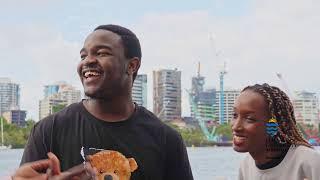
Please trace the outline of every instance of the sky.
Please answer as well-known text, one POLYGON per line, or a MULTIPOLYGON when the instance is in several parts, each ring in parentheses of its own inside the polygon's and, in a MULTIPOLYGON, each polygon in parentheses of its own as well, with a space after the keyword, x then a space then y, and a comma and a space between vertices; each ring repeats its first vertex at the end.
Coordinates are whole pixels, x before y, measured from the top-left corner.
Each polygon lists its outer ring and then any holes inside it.
POLYGON ((154 1, 146 0, 124 1, 92 0, 88 1, 78 0, 0 0, 1 5, 0 10, 0 77, 8 77, 21 86, 21 108, 28 111, 27 117, 38 120, 38 101, 43 98, 43 86, 58 81, 65 81, 82 90, 82 86, 76 72, 76 67, 80 59, 79 52, 87 35, 97 26, 101 24, 118 24, 126 27, 134 31, 140 40, 142 48, 142 63, 139 73, 148 75, 148 109, 152 110, 152 71, 162 69, 177 69, 182 71, 182 115, 189 115, 189 104, 186 89, 191 88, 191 77, 197 74, 197 63, 201 62, 201 74, 206 77, 206 88, 219 88, 219 73, 225 61, 227 73, 224 80, 226 88, 241 89, 247 85, 266 82, 284 89, 283 83, 287 83, 288 91, 303 90, 320 93, 320 84, 318 78, 320 63, 319 43, 320 39, 320 1, 316 0, 204 0, 198 1, 184 0, 168 1, 170 0, 154 1), (285 82, 280 81, 275 74, 281 72, 285 82))

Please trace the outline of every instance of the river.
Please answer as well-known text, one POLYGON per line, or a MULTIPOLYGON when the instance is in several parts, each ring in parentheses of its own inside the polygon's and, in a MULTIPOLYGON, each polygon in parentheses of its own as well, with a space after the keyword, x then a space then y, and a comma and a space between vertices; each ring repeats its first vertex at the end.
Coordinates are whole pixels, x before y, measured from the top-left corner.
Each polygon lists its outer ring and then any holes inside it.
MULTIPOLYGON (((245 154, 237 153, 233 151, 232 147, 197 147, 193 148, 188 148, 188 153, 191 166, 195 180, 232 180, 236 179, 238 171, 239 164, 241 160, 245 154)), ((0 150, 0 180, 2 176, 3 177, 9 176, 18 166, 22 155, 23 149, 12 149, 10 150, 0 150)))

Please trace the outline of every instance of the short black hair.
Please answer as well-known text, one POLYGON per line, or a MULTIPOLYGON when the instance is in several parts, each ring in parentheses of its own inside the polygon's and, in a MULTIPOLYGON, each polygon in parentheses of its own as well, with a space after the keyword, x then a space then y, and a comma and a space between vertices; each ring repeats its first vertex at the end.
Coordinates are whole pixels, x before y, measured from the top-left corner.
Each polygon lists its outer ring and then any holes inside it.
MULTIPOLYGON (((135 34, 130 30, 124 27, 117 25, 110 24, 106 25, 101 25, 95 28, 94 31, 99 30, 105 30, 110 31, 120 36, 121 38, 124 49, 124 54, 126 58, 131 58, 138 57, 141 62, 141 60, 142 55, 141 48, 139 40, 135 34)), ((133 81, 134 81, 137 75, 137 73, 136 71, 133 75, 133 81)))

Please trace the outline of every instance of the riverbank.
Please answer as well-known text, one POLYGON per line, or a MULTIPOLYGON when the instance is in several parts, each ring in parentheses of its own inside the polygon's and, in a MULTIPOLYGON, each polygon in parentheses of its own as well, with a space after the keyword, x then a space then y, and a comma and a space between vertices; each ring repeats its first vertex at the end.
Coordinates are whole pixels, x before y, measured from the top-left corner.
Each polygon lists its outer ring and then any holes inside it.
MULTIPOLYGON (((195 180, 232 180, 236 179, 238 170, 238 165, 244 154, 237 153, 233 151, 231 147, 194 147, 192 148, 187 148, 190 162, 193 174, 195 180)), ((2 180, 4 176, 8 176, 19 166, 20 160, 24 149, 12 149, 8 150, 0 151, 0 179, 2 180)))

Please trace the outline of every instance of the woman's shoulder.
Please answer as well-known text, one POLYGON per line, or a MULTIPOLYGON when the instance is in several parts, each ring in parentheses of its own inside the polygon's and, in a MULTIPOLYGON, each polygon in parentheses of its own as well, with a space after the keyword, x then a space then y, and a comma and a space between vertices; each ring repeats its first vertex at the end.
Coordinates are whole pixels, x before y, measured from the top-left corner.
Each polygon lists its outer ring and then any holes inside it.
POLYGON ((293 148, 295 152, 301 154, 299 153, 303 153, 305 156, 307 152, 309 155, 309 153, 317 156, 320 156, 320 152, 313 147, 309 147, 302 145, 298 145, 296 146, 291 146, 291 148, 293 148))
POLYGON ((305 162, 316 163, 320 165, 320 153, 317 149, 309 147, 307 147, 302 145, 298 145, 300 146, 292 146, 294 152, 293 154, 295 158, 299 159, 303 162, 305 162))

